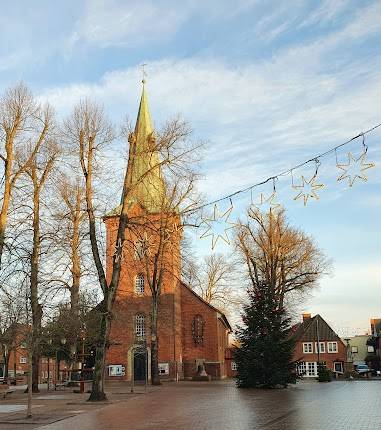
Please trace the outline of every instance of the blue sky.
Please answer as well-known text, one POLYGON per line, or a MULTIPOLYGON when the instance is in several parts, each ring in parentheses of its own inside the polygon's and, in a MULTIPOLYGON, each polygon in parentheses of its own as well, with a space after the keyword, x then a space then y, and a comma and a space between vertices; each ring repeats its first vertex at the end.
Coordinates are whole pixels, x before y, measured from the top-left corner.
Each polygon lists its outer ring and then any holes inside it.
MULTIPOLYGON (((213 199, 271 176, 342 142, 381 121, 381 2, 340 0, 322 1, 164 1, 40 1, 36 2, 3 0, 0 21, 0 87, 4 88, 22 79, 43 99, 50 99, 60 116, 66 115, 81 96, 91 96, 103 103, 114 122, 120 122, 126 115, 135 119, 140 91, 140 63, 147 63, 149 97, 153 117, 157 125, 179 113, 192 124, 196 137, 206 140, 207 146, 203 167, 205 176, 200 188, 213 199)), ((350 189, 342 182, 335 181, 339 174, 334 157, 323 158, 318 179, 326 185, 319 193, 321 198, 304 208, 301 201, 293 202, 289 176, 277 181, 278 199, 287 209, 289 220, 313 236, 334 262, 334 275, 324 279, 312 298, 300 305, 301 310, 321 313, 343 335, 367 330, 370 316, 381 316, 381 235, 380 222, 381 200, 381 130, 367 137, 368 159, 378 165, 368 172, 368 183, 357 183, 350 189)), ((247 195, 233 202, 235 216, 240 216, 251 197, 247 195)), ((210 250, 208 240, 199 240, 196 244, 200 255, 210 250)), ((360 154, 360 142, 354 142, 348 149, 360 154)), ((306 170, 294 173, 311 175, 315 168, 309 165, 306 170)), ((113 149, 117 154, 123 147, 118 141, 113 149)), ((271 187, 262 187, 257 192, 271 192, 271 187)), ((345 162, 346 149, 337 155, 345 162)), ((224 246, 216 251, 227 251, 224 246)))

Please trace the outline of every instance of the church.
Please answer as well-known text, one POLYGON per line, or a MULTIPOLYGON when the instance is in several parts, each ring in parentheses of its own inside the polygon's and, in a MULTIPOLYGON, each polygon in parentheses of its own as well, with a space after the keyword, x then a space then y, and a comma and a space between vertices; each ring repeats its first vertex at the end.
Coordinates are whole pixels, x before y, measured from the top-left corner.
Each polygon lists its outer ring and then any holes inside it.
MULTIPOLYGON (((227 376, 231 360, 226 360, 229 343, 229 335, 232 329, 225 315, 217 309, 205 301, 181 280, 181 266, 180 243, 182 234, 181 229, 173 228, 171 232, 171 243, 163 257, 164 269, 158 307, 157 329, 159 372, 161 380, 191 379, 197 372, 203 365, 208 377, 219 379, 227 376)), ((135 381, 151 379, 151 348, 153 337, 151 330, 152 293, 147 277, 150 269, 144 256, 148 246, 154 246, 159 239, 154 233, 145 231, 147 222, 135 229, 126 229, 126 237, 123 248, 122 265, 119 286, 114 305, 109 347, 106 359, 107 376, 109 380, 135 381), (146 240, 143 249, 142 240, 145 236, 146 240)), ((160 219, 160 200, 165 192, 165 183, 159 168, 150 169, 153 160, 158 163, 159 155, 153 147, 154 131, 151 119, 145 87, 143 79, 143 88, 134 132, 130 134, 129 141, 130 145, 125 188, 132 190, 129 195, 129 219, 143 215, 148 222, 154 224, 160 219)), ((119 207, 104 216, 106 231, 106 259, 107 277, 112 273, 112 258, 115 254, 119 207)), ((182 224, 178 218, 177 223, 182 224)))

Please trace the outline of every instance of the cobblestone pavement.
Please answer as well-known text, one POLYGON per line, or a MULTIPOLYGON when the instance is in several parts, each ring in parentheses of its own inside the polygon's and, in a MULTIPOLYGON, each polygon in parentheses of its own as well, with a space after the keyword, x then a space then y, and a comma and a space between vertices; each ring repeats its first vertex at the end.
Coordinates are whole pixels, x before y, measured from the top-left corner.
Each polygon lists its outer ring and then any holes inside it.
POLYGON ((168 430, 223 430, 227 429, 242 430, 250 429, 283 430, 350 430, 381 429, 381 381, 352 381, 321 384, 313 382, 302 382, 286 390, 247 390, 237 389, 232 381, 205 383, 183 382, 163 385, 159 390, 135 396, 126 401, 121 402, 46 426, 38 427, 47 430, 96 430, 100 429, 155 430, 163 429, 168 430))

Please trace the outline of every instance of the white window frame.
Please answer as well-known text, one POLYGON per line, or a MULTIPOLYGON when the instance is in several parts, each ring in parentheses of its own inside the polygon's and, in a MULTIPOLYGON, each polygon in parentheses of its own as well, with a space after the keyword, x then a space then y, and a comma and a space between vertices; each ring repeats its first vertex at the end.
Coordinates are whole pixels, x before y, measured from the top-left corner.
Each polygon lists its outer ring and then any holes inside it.
POLYGON ((141 273, 139 273, 135 278, 135 293, 140 295, 143 294, 144 294, 145 288, 145 278, 143 274, 141 273))
POLYGON ((333 363, 334 367, 334 371, 337 373, 343 373, 343 363, 341 362, 335 362, 333 363), (337 370, 336 367, 337 364, 341 365, 340 366, 340 370, 337 370))
POLYGON ((312 354, 313 352, 313 343, 311 342, 304 342, 303 345, 303 353, 306 354, 312 354))
POLYGON ((332 342, 327 342, 327 343, 328 349, 327 347, 328 353, 338 353, 338 342, 336 341, 330 341, 332 342))
MULTIPOLYGON (((319 342, 319 353, 324 353, 326 352, 325 343, 326 342, 319 342)), ((315 349, 315 352, 318 353, 317 344, 317 343, 316 341, 314 345, 315 349)))
POLYGON ((306 362, 306 376, 309 377, 314 377, 318 376, 317 367, 317 362, 306 362))
POLYGON ((297 371, 298 375, 306 375, 306 362, 299 362, 297 367, 297 371))
POLYGON ((27 362, 27 357, 21 356, 20 357, 19 361, 21 365, 22 364, 26 364, 27 362))
POLYGON ((369 353, 373 353, 375 352, 374 347, 373 345, 367 345, 367 352, 369 353))
POLYGON ((231 361, 231 369, 232 371, 236 371, 237 369, 237 363, 235 361, 231 361))
POLYGON ((358 346, 352 346, 351 348, 351 352, 354 353, 358 353, 358 346))
POLYGON ((146 335, 145 322, 145 315, 140 313, 135 315, 135 336, 138 338, 142 338, 144 339, 146 335))

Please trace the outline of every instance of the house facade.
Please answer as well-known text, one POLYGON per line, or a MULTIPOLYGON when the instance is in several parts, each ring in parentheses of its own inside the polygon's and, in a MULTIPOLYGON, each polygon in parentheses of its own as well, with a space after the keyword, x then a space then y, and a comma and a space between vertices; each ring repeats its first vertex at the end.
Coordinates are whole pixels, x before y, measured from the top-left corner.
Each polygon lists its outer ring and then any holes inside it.
POLYGON ((308 313, 304 313, 302 322, 293 327, 293 336, 295 340, 294 360, 297 364, 297 368, 298 374, 308 377, 318 377, 318 363, 321 363, 334 372, 340 375, 344 373, 347 360, 347 347, 341 339, 320 315, 316 315, 313 317, 308 313))
POLYGON ((182 236, 181 221, 176 211, 163 215, 162 208, 166 198, 166 188, 159 164, 160 157, 154 148, 155 139, 143 81, 143 89, 134 133, 129 136, 130 147, 127 171, 128 207, 129 228, 125 230, 125 241, 121 252, 116 243, 120 206, 103 217, 106 227, 106 274, 110 280, 113 262, 117 252, 122 260, 119 285, 114 304, 109 346, 106 361, 108 371, 107 378, 114 380, 151 380, 151 342, 156 340, 151 330, 152 308, 152 283, 154 268, 154 256, 158 251, 158 246, 166 241, 162 257, 162 274, 161 291, 158 302, 157 333, 158 345, 159 371, 161 379, 171 379, 192 378, 196 373, 200 365, 204 365, 207 374, 214 378, 226 378, 225 352, 231 327, 224 314, 206 302, 189 287, 181 281, 181 264, 180 243, 182 236), (161 236, 163 231, 162 222, 166 223, 165 235, 161 236))

